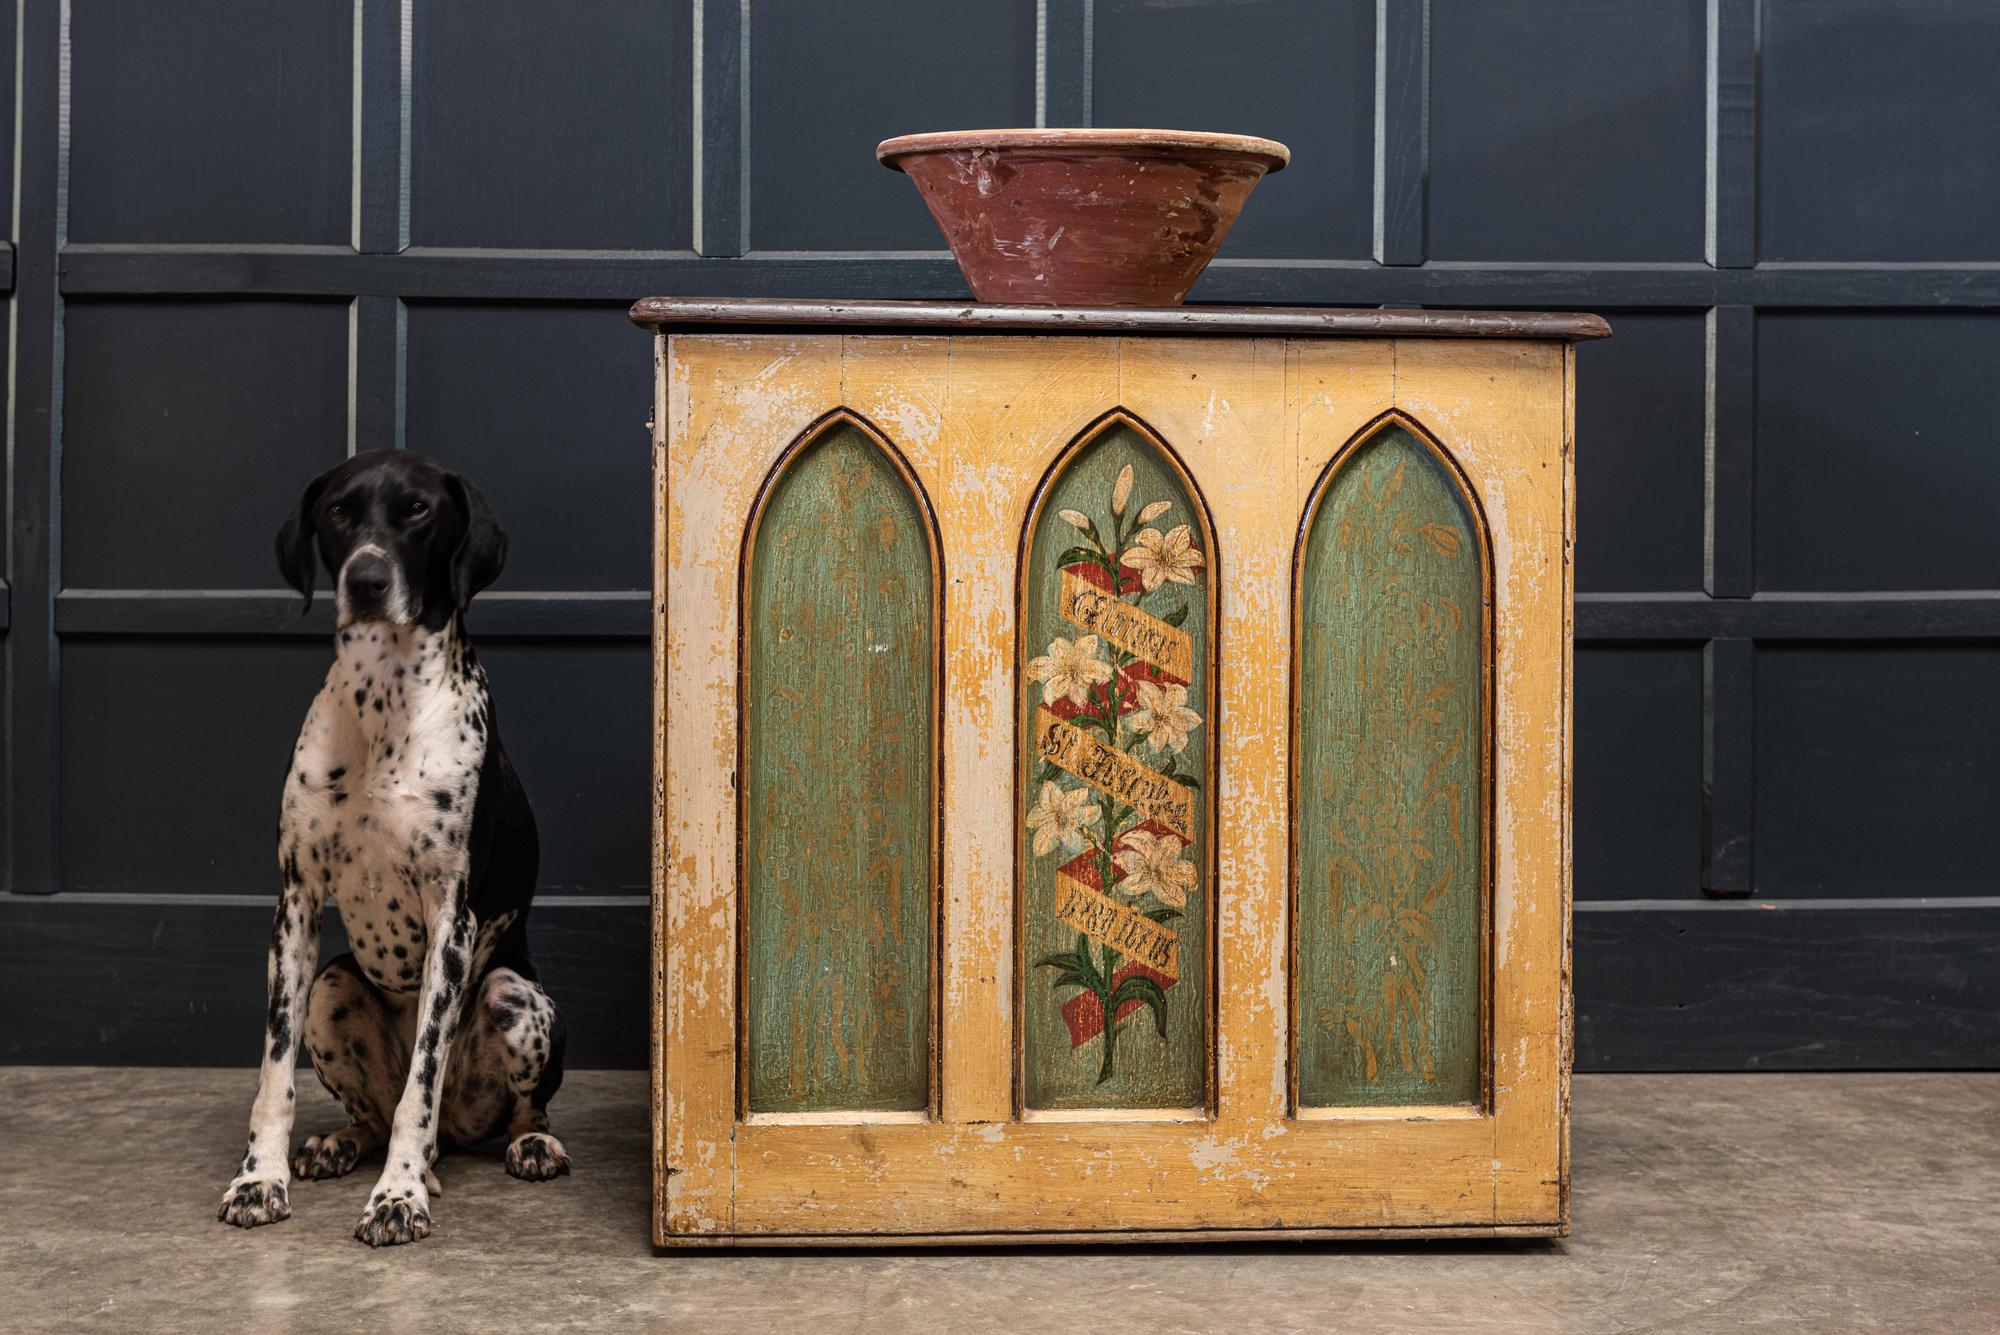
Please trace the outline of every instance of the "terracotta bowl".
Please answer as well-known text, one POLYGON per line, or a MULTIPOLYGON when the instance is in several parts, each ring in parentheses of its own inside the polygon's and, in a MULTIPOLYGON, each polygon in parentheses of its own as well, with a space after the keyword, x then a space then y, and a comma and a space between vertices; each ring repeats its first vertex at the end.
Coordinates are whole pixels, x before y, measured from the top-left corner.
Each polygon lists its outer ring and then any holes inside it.
POLYGON ((880 162, 911 177, 941 229, 975 296, 982 301, 1037 305, 1177 306, 1217 251, 1257 181, 1289 162, 1289 149, 1271 140, 1237 135, 1145 129, 1020 129, 929 133, 889 139, 877 147, 880 162))

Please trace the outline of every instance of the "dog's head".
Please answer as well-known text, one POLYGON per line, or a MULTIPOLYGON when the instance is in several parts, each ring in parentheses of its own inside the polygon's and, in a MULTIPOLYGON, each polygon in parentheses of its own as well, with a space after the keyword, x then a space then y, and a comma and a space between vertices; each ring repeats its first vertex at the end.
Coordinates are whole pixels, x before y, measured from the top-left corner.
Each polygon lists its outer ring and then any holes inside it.
POLYGON ((312 481, 278 533, 276 548, 280 571, 310 607, 319 559, 334 577, 338 625, 375 621, 440 630, 501 573, 506 554, 507 538, 480 493, 464 477, 411 450, 383 450, 359 454, 312 481))

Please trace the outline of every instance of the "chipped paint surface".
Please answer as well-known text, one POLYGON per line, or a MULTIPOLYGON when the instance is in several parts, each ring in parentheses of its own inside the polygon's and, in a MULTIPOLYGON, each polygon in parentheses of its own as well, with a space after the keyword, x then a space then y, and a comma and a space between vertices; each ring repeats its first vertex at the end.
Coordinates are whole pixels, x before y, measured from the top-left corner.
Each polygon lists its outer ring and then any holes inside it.
POLYGON ((686 414, 669 414, 682 433, 668 440, 668 625, 664 648, 667 786, 670 795, 663 891, 669 986, 662 1017, 666 1070, 704 1071, 707 1081, 670 1080, 667 1111, 668 1225, 677 1232, 727 1229, 732 1219, 735 1013, 736 744, 737 570, 743 532, 759 484, 786 445, 838 396, 839 350, 824 340, 706 337, 699 356, 686 358, 686 414))
POLYGON ((1568 761, 1568 363, 1561 345, 1437 340, 803 335, 676 335, 664 373, 666 630, 662 638, 664 782, 660 922, 665 938, 661 1216, 665 1233, 759 1235, 1232 1228, 1551 1227, 1562 1222, 1568 761), (817 416, 843 405, 875 424, 908 458, 938 513, 945 592, 943 904, 937 1120, 859 1125, 738 1124, 735 1107, 735 687, 737 559, 756 488, 782 449, 817 416), (1014 1112, 1014 578, 1021 526, 1042 470, 1083 425, 1116 406, 1142 417, 1182 454, 1213 509, 1220 578, 1217 1094, 1210 1117, 1191 1121, 1020 1121, 1014 1112), (1496 656, 1491 1091, 1486 1112, 1289 1117, 1289 585, 1299 509, 1318 472, 1358 427, 1392 406, 1421 421, 1465 468, 1493 529, 1496 656))
POLYGON ((1566 1051, 1562 1033, 1568 920, 1568 677, 1571 577, 1564 547, 1573 482, 1566 440, 1568 387, 1564 349, 1556 345, 1498 342, 1478 348, 1407 339, 1398 344, 1397 405, 1434 427, 1474 480, 1493 535, 1496 655, 1491 1100, 1495 1113, 1494 1215, 1503 1220, 1560 1211, 1566 1165, 1560 1154, 1565 1125, 1566 1051))
POLYGON ((1209 501, 1219 562, 1219 792, 1217 854, 1217 1110, 1224 1118, 1275 1114, 1283 1107, 1283 1076, 1267 1060, 1272 1045, 1283 1042, 1283 924, 1255 888, 1281 886, 1286 864, 1285 766, 1289 740, 1283 689, 1290 603, 1283 583, 1272 578, 1286 566, 1296 516, 1294 491, 1271 459, 1283 460, 1291 432, 1285 416, 1285 344, 1276 340, 1122 340, 1121 390, 1125 403, 1179 449, 1209 501))
POLYGON ((844 341, 843 393, 850 407, 876 421, 905 452, 933 500, 943 538, 946 606, 944 887, 942 1045, 942 1116, 948 1121, 999 1121, 1013 1116, 1012 1070, 1014 970, 1014 724, 1011 694, 1015 627, 1015 557, 1029 497, 1047 464, 1073 432, 1111 404, 1116 352, 1109 340, 983 338, 973 354, 966 339, 851 337, 844 341), (889 428, 892 421, 915 433, 907 441, 889 428))

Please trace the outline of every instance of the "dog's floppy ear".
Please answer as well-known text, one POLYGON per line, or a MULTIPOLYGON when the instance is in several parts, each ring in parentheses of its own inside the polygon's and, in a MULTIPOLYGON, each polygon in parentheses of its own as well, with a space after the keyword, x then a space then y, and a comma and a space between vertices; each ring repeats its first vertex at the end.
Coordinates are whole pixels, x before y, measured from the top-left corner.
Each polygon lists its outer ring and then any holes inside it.
POLYGON ((308 484, 295 511, 285 519, 277 535, 276 553, 279 570, 289 584, 304 596, 304 610, 310 610, 318 565, 312 512, 329 476, 323 473, 308 484))
POLYGON ((507 537, 481 493, 459 473, 446 473, 444 482, 463 516, 464 526, 450 564, 452 589, 457 609, 463 612, 475 595, 493 583, 504 567, 507 551, 507 537))

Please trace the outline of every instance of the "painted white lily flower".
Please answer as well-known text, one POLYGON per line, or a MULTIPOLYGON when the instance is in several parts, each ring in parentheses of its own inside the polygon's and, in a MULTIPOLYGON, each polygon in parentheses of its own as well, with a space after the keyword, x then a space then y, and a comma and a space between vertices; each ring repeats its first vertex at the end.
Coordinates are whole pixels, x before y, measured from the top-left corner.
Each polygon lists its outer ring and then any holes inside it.
POLYGON ((1195 573, 1203 568, 1203 556, 1193 545, 1190 526, 1183 523, 1163 534, 1157 529, 1147 528, 1137 534, 1132 548, 1120 557, 1123 564, 1139 573, 1145 590, 1150 593, 1168 582, 1193 585, 1195 581, 1195 573))
POLYGON ((1141 680, 1137 684, 1138 707, 1123 720, 1127 728, 1144 734, 1154 751, 1178 753, 1187 746, 1190 732, 1201 724, 1200 716, 1186 705, 1187 687, 1176 684, 1163 684, 1141 680))
POLYGON ((1073 705, 1084 706, 1090 687, 1111 681, 1114 670, 1110 663, 1098 657, 1098 636, 1086 634, 1073 641, 1058 637, 1051 640, 1046 654, 1030 660, 1027 669, 1030 679, 1043 683, 1043 704, 1053 705, 1058 699, 1067 697, 1073 705))
POLYGON ((1132 830, 1123 837, 1123 846, 1114 853, 1114 862, 1125 874, 1115 887, 1119 893, 1134 898, 1150 892, 1166 907, 1183 908, 1196 881, 1196 868, 1183 858, 1181 841, 1170 835, 1155 835, 1143 830, 1132 830))
POLYGON ((1033 832, 1033 849, 1037 856, 1046 855, 1059 845, 1072 852, 1081 851, 1084 826, 1099 819, 1099 809, 1091 800, 1091 791, 1084 788, 1064 789, 1052 782, 1044 782, 1038 801, 1028 814, 1026 823, 1033 832))

